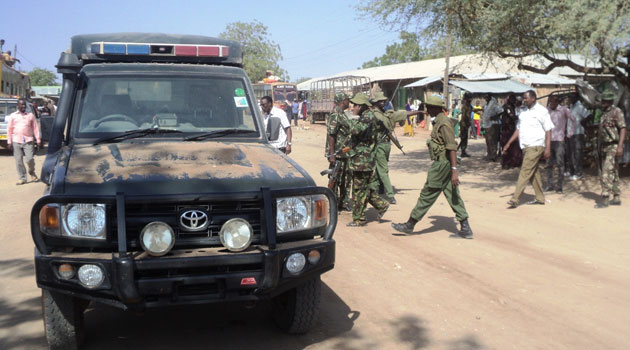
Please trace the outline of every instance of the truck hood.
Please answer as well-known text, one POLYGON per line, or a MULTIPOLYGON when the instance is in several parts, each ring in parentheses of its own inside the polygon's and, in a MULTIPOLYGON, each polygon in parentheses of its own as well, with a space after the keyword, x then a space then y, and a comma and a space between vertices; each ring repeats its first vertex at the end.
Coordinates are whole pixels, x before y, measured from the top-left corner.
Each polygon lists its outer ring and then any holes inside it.
POLYGON ((78 145, 74 147, 66 164, 64 194, 90 194, 111 195, 121 192, 130 195, 158 194, 163 195, 191 193, 216 193, 258 191, 263 187, 277 189, 314 186, 314 182, 306 172, 293 161, 268 145, 259 143, 226 143, 214 142, 130 142, 92 146, 78 145))

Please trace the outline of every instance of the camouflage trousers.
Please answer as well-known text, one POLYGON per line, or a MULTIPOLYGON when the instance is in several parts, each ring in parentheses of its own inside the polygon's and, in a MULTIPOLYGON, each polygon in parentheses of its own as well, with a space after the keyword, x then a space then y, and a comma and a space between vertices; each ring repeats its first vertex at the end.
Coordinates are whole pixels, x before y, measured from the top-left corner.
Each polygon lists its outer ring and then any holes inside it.
POLYGON ((372 171, 354 171, 352 179, 353 183, 353 221, 366 221, 365 211, 369 202, 380 214, 384 214, 387 210, 389 206, 388 202, 379 196, 378 191, 371 188, 370 184, 373 179, 372 178, 376 174, 372 171))
POLYGON ((618 160, 616 157, 617 144, 603 146, 600 155, 601 166, 600 177, 602 188, 602 196, 606 197, 612 194, 616 196, 620 195, 621 193, 619 185, 619 167, 618 160))
POLYGON ((336 160, 341 162, 341 167, 336 179, 335 184, 335 194, 337 198, 338 206, 339 209, 348 207, 350 205, 352 184, 352 172, 349 168, 349 158, 339 158, 336 160))

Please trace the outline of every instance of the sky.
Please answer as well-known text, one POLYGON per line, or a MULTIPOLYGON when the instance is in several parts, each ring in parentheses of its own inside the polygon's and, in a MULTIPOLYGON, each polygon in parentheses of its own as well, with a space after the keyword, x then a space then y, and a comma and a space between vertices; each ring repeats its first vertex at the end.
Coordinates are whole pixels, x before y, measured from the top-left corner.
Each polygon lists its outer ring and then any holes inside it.
POLYGON ((103 1, 83 0, 25 1, 7 1, 2 5, 3 17, 0 38, 5 40, 4 51, 11 50, 17 45, 18 70, 29 71, 36 67, 44 68, 56 72, 55 66, 62 51, 68 49, 71 36, 81 34, 125 32, 151 32, 215 36, 224 31, 228 23, 259 21, 268 27, 271 40, 280 45, 283 57, 279 62, 281 68, 287 71, 292 81, 305 77, 323 77, 360 67, 363 63, 383 54, 386 46, 398 40, 398 32, 378 27, 372 18, 362 17, 355 7, 360 0, 270 1, 203 1, 199 0, 161 1, 111 0, 103 1))

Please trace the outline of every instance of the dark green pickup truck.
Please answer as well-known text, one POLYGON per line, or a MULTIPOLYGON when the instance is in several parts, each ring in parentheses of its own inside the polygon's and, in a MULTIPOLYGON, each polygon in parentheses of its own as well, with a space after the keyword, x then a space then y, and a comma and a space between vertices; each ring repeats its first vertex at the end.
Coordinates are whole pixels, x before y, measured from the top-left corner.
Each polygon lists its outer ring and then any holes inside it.
POLYGON ((170 305, 241 301, 246 303, 265 301, 272 305, 273 318, 281 328, 291 333, 305 333, 317 319, 320 295, 320 275, 334 267, 336 242, 332 239, 337 220, 335 197, 329 189, 316 186, 312 178, 295 162, 269 145, 249 79, 242 68, 242 53, 238 43, 209 37, 157 34, 124 33, 73 36, 70 50, 62 54, 57 67, 63 78, 63 88, 52 130, 41 178, 47 185, 46 192, 33 206, 31 217, 37 284, 42 290, 43 311, 47 339, 52 349, 79 349, 84 337, 83 312, 91 301, 133 310, 170 305))

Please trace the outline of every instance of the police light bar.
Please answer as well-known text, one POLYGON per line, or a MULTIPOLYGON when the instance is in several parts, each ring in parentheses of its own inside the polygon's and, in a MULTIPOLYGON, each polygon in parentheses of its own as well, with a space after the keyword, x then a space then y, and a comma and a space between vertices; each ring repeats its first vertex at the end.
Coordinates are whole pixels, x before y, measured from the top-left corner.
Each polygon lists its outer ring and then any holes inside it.
POLYGON ((230 51, 228 46, 222 45, 190 45, 143 43, 98 42, 92 42, 90 50, 92 54, 103 55, 139 55, 162 56, 176 56, 199 57, 228 57, 230 51))

